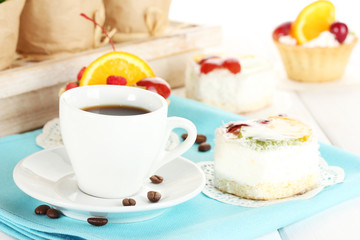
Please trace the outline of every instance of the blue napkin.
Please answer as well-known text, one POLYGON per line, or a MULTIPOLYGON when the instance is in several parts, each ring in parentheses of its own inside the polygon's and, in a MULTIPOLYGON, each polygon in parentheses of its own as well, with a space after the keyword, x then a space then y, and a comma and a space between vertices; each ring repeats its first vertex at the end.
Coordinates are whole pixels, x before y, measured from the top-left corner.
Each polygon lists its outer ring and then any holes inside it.
MULTIPOLYGON (((360 157, 331 146, 322 144, 320 150, 322 155, 330 165, 340 166, 345 170, 346 176, 344 182, 324 189, 321 193, 311 199, 294 201, 258 208, 247 208, 225 204, 209 198, 202 194, 184 203, 170 208, 163 214, 156 218, 142 222, 121 224, 110 224, 100 227, 95 227, 87 223, 63 216, 58 219, 50 219, 45 216, 39 216, 34 213, 34 208, 43 203, 25 194, 15 186, 12 176, 13 167, 22 159, 32 153, 42 149, 35 144, 35 137, 42 131, 36 131, 0 138, 0 230, 19 239, 152 239, 156 240, 161 239, 250 239, 267 233, 295 222, 346 200, 360 195, 360 157)), ((226 112, 189 100, 172 96, 169 108, 169 116, 180 116, 192 120, 198 128, 198 132, 207 135, 209 143, 214 147, 214 130, 224 123, 243 118, 238 115, 226 112)), ((212 160, 214 152, 198 152, 196 144, 183 156, 195 162, 212 160)))

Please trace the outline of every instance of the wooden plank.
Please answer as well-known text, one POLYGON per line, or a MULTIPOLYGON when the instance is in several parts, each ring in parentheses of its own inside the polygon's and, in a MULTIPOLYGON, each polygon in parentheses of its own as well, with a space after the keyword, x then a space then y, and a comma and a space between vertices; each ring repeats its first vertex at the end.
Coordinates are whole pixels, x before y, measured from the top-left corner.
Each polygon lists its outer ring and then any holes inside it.
POLYGON ((359 239, 360 233, 360 197, 358 197, 330 208, 320 213, 314 215, 304 220, 300 221, 280 230, 280 234, 284 240, 320 240, 343 239, 359 239))
POLYGON ((0 137, 37 128, 45 124, 49 120, 57 116, 58 116, 58 94, 60 87, 64 84, 59 84, 38 90, 29 92, 14 96, 0 99, 0 107, 2 110, 0 116, 0 137))
MULTIPOLYGON (((111 47, 108 45, 98 49, 86 51, 68 56, 46 61, 30 64, 26 64, 22 66, 0 72, 0 98, 4 98, 55 85, 73 80, 82 66, 86 66, 94 60, 105 53, 112 51, 111 47)), ((117 51, 126 51, 137 55, 149 61, 212 46, 219 44, 221 40, 221 28, 214 26, 192 26, 179 30, 174 34, 161 37, 156 37, 148 39, 116 44, 117 51)))
POLYGON ((358 140, 360 132, 360 113, 359 109, 360 103, 360 86, 345 86, 343 87, 339 87, 335 89, 327 89, 327 91, 318 90, 310 91, 303 91, 299 92, 299 95, 316 120, 322 127, 328 136, 331 142, 335 145, 346 150, 354 153, 360 155, 360 149, 358 140))
MULTIPOLYGON (((95 59, 107 52, 111 51, 111 47, 108 45, 101 48, 74 54, 73 55, 36 63, 32 62, 21 62, 19 66, 6 70, 0 72, 0 107, 2 110, 0 113, 0 137, 33 129, 40 127, 45 123, 58 115, 58 91, 67 82, 75 80, 77 73, 82 66, 86 66, 95 59)), ((131 52, 147 60, 158 76, 162 77, 168 81, 172 87, 184 86, 185 67, 189 57, 199 50, 208 47, 219 44, 221 39, 221 31, 220 27, 187 25, 185 28, 180 29, 161 37, 151 38, 119 44, 115 45, 117 50, 131 52)))

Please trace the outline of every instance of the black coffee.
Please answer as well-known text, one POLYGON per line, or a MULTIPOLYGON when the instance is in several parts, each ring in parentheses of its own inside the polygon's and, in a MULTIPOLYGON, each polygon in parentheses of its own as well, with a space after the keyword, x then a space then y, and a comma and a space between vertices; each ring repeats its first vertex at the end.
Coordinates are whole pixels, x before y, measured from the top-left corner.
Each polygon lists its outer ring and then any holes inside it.
POLYGON ((121 116, 138 115, 143 114, 151 112, 150 111, 146 109, 138 107, 123 105, 103 105, 99 106, 95 106, 83 108, 82 110, 94 113, 108 115, 121 116))

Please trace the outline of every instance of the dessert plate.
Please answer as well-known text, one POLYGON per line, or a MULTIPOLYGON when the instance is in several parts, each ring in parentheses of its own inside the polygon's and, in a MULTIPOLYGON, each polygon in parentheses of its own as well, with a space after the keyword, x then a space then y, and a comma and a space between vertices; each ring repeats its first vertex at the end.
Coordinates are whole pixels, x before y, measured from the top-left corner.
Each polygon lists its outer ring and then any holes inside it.
POLYGON ((135 195, 130 197, 136 200, 136 206, 122 206, 122 199, 104 199, 88 195, 79 190, 74 172, 64 146, 54 148, 48 149, 37 152, 25 158, 18 163, 14 169, 13 173, 13 177, 16 184, 22 191, 32 197, 48 204, 59 210, 65 215, 72 218, 85 221, 90 217, 102 217, 107 218, 109 222, 115 223, 132 222, 146 220, 158 216, 168 208, 184 202, 194 197, 200 193, 205 184, 205 178, 201 169, 194 163, 182 157, 180 157, 162 167, 155 173, 164 177, 164 181, 159 184, 153 184, 150 180, 144 184, 141 190, 135 195), (147 198, 147 192, 153 190, 161 193, 162 197, 158 203, 151 203, 147 198))

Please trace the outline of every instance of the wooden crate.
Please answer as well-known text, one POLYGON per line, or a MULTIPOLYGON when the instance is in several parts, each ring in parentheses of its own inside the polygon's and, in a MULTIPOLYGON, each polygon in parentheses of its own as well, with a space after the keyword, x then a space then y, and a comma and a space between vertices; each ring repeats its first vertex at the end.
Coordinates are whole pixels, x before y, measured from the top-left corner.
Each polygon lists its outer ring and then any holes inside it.
MULTIPOLYGON (((0 137, 41 127, 45 123, 58 115, 58 91, 67 82, 75 80, 77 74, 81 67, 86 66, 94 60, 105 53, 112 51, 110 44, 103 47, 74 54, 70 56, 63 57, 41 62, 16 62, 12 68, 0 72, 0 137)), ((184 85, 184 73, 185 65, 189 57, 202 49, 209 47, 218 45, 221 41, 221 27, 209 26, 187 25, 187 26, 177 30, 172 33, 165 36, 146 39, 128 42, 115 45, 117 51, 124 51, 132 53, 148 61, 156 74, 161 77, 167 80, 173 88, 184 85)))

